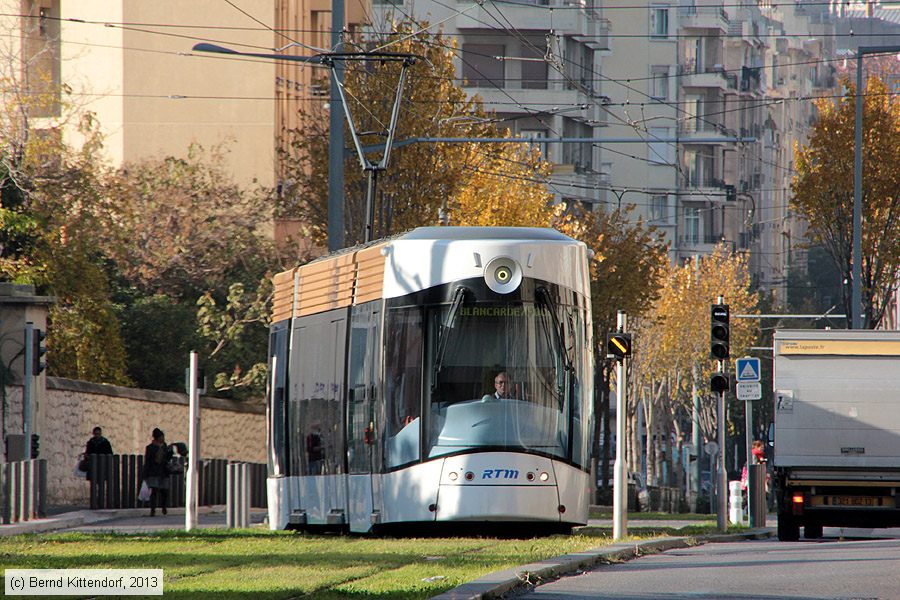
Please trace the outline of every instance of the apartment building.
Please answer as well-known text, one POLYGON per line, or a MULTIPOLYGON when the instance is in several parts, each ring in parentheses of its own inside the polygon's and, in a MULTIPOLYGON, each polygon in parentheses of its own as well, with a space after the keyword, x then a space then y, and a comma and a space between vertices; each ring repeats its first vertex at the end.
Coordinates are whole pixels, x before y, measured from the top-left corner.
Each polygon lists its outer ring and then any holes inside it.
POLYGON ((833 83, 832 70, 816 61, 834 51, 827 41, 828 26, 812 19, 796 6, 761 9, 756 5, 729 5, 700 1, 693 3, 645 2, 618 10, 606 9, 615 33, 615 50, 604 60, 604 94, 610 98, 610 132, 617 126, 636 141, 633 145, 616 146, 609 158, 610 186, 625 204, 634 204, 636 213, 665 232, 673 262, 708 253, 719 243, 750 253, 752 272, 758 287, 784 298, 787 273, 806 230, 788 212, 794 143, 803 140, 814 118, 812 102, 799 100, 833 83))
POLYGON ((522 137, 548 139, 545 143, 538 142, 543 156, 555 165, 549 187, 558 200, 595 206, 607 202, 607 182, 599 143, 594 142, 564 143, 551 140, 563 138, 593 140, 606 135, 606 99, 600 94, 602 57, 609 52, 609 21, 602 17, 600 6, 584 0, 552 0, 490 1, 477 5, 431 0, 402 0, 387 2, 376 0, 373 9, 376 30, 389 19, 400 20, 408 17, 440 24, 441 30, 458 39, 457 76, 469 95, 480 95, 486 108, 504 119, 499 125, 522 137))
POLYGON ((198 41, 210 41, 242 51, 263 52, 272 50, 273 31, 260 23, 274 23, 274 4, 260 0, 242 0, 238 7, 211 0, 145 2, 136 0, 82 0, 76 3, 59 0, 3 0, 3 29, 4 75, 19 90, 55 90, 56 101, 35 114, 37 129, 59 131, 69 143, 79 144, 78 124, 65 118, 64 103, 95 114, 105 138, 105 157, 115 165, 152 157, 186 155, 191 143, 210 148, 221 145, 227 152, 227 165, 239 183, 273 184, 274 63, 190 52, 198 41))

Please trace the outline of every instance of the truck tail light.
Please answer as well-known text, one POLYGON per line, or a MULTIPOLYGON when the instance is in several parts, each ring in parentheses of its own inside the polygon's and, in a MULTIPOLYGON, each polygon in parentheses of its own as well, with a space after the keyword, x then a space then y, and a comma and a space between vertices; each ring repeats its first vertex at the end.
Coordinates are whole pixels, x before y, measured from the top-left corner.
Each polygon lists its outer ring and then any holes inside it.
POLYGON ((801 493, 794 493, 792 496, 792 511, 794 515, 802 515, 804 507, 804 495, 801 493))

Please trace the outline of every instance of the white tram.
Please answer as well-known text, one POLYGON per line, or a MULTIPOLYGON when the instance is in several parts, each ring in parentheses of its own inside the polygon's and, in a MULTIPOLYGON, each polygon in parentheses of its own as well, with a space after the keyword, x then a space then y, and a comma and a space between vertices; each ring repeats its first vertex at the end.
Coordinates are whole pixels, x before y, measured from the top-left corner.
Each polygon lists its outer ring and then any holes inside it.
POLYGON ((360 532, 423 524, 461 526, 507 525, 519 531, 565 530, 587 522, 592 405, 592 342, 587 247, 549 228, 418 228, 400 236, 332 254, 276 276, 270 343, 268 407, 268 510, 271 529, 328 527, 360 532))

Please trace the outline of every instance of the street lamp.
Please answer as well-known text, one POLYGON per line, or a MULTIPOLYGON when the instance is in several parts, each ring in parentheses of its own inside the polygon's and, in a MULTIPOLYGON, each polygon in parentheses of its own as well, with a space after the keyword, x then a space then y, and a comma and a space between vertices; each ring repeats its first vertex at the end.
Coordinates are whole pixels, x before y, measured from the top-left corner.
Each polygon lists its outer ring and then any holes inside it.
POLYGON ((861 283, 862 243, 861 221, 862 185, 862 118, 863 114, 862 75, 862 60, 864 55, 882 53, 900 53, 900 45, 885 46, 858 47, 856 61, 857 76, 855 114, 854 173, 853 237, 852 251, 851 290, 851 301, 850 312, 852 316, 852 329, 860 329, 864 326, 862 318, 863 313, 861 283))

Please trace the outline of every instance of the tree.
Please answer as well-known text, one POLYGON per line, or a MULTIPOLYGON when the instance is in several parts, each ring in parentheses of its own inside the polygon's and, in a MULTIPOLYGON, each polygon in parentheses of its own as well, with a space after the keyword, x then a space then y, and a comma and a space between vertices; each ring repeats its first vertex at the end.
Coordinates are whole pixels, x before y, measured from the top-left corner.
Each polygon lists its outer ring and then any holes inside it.
POLYGON ((667 261, 667 250, 662 237, 654 228, 645 226, 640 219, 636 222, 630 219, 632 207, 607 213, 576 210, 558 216, 556 227, 572 237, 586 243, 593 253, 590 263, 591 294, 595 360, 595 414, 602 416, 596 420, 594 436, 594 456, 601 455, 598 473, 605 489, 608 483, 611 438, 610 423, 610 382, 616 364, 606 357, 606 335, 615 330, 618 310, 624 310, 631 319, 636 319, 651 308, 659 293, 660 278, 665 272, 667 261))
POLYGON ((550 164, 541 159, 538 151, 530 151, 518 144, 505 144, 469 144, 466 148, 470 155, 466 162, 471 171, 465 184, 459 188, 449 204, 449 220, 451 224, 463 226, 513 226, 552 227, 557 211, 551 205, 553 198, 545 183, 550 171, 550 164))
MULTIPOLYGON (((711 254, 684 265, 669 266, 662 279, 662 285, 655 306, 636 327, 634 347, 636 358, 631 380, 635 386, 632 398, 643 403, 648 433, 656 423, 658 436, 648 435, 648 479, 653 480, 659 471, 660 451, 653 445, 657 439, 669 440, 674 438, 678 444, 677 452, 669 452, 669 459, 680 455, 682 437, 679 422, 691 414, 694 388, 707 397, 709 377, 715 366, 709 355, 709 331, 710 307, 721 294, 729 306, 731 314, 751 314, 756 308, 758 297, 751 291, 751 281, 746 254, 732 254, 723 246, 718 246, 711 254), (650 457, 657 458, 651 465, 650 457)), ((756 337, 758 328, 750 319, 732 319, 730 325, 730 345, 732 357, 745 354, 756 337)), ((715 439, 717 417, 713 402, 701 402, 701 429, 705 439, 715 439)), ((637 456, 636 446, 631 454, 637 456)))
POLYGON ((274 246, 263 233, 271 220, 271 198, 264 189, 246 190, 235 184, 225 169, 223 161, 224 150, 221 146, 208 151, 194 144, 185 159, 170 157, 147 160, 127 165, 120 169, 107 181, 106 192, 114 201, 118 227, 97 236, 103 250, 114 262, 117 270, 128 283, 147 295, 160 293, 192 304, 202 295, 211 290, 220 290, 223 299, 230 283, 255 284, 263 273, 279 262, 274 246))
POLYGON ((241 398, 262 396, 269 323, 266 304, 271 295, 268 273, 282 269, 284 261, 265 232, 271 218, 271 198, 262 188, 246 190, 235 185, 223 168, 222 147, 208 152, 195 145, 184 160, 171 157, 132 164, 117 171, 109 181, 107 191, 116 198, 118 227, 99 237, 101 248, 112 259, 120 279, 123 319, 129 330, 130 363, 135 380, 158 389, 183 390, 183 368, 190 350, 197 350, 206 369, 213 374, 215 392, 241 398), (167 324, 168 340, 160 339, 156 328, 147 326, 147 320, 158 325, 167 324), (145 350, 168 343, 169 352, 150 352, 145 350))
POLYGON ((104 165, 96 158, 101 144, 97 126, 90 114, 82 118, 81 131, 86 141, 80 149, 74 150, 54 136, 34 136, 27 145, 13 180, 20 203, 10 208, 5 221, 7 239, 16 238, 16 243, 3 258, 0 268, 6 277, 18 282, 35 284, 39 289, 56 297, 56 302, 50 309, 47 346, 52 352, 52 360, 48 361, 49 372, 54 375, 107 383, 130 384, 125 367, 125 355, 115 308, 110 297, 110 285, 104 256, 95 243, 95 232, 114 229, 116 225, 110 201, 103 193, 104 165))
MULTIPOLYGON (((895 103, 884 82, 870 77, 863 107, 863 124, 862 255, 861 270, 862 318, 863 328, 876 328, 883 318, 900 272, 900 175, 895 166, 900 158, 900 103, 895 103)), ((835 103, 822 99, 817 104, 820 116, 813 129, 808 143, 796 150, 797 175, 792 184, 793 197, 792 204, 808 222, 811 241, 824 246, 847 282, 851 281, 853 212, 854 197, 855 87, 845 79, 846 94, 835 103)), ((860 309, 851 305, 850 288, 849 284, 842 290, 848 323, 852 323, 852 312, 860 309)))

